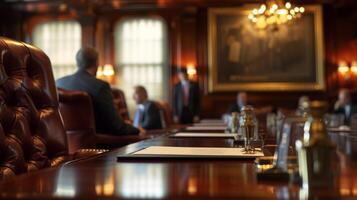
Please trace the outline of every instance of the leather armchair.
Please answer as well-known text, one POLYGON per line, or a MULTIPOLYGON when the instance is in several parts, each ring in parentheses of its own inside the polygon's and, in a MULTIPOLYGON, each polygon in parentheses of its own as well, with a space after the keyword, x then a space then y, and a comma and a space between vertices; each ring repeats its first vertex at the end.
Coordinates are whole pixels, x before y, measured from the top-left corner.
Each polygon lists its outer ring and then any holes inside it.
POLYGON ((124 121, 130 121, 130 118, 128 108, 126 102, 125 95, 123 91, 117 88, 112 88, 112 92, 114 100, 114 103, 117 109, 119 116, 121 116, 124 121))
POLYGON ((163 128, 167 128, 172 127, 173 124, 172 113, 170 106, 167 102, 161 101, 157 102, 156 101, 156 105, 159 107, 161 114, 163 128))
POLYGON ((95 126, 93 110, 88 108, 92 107, 91 99, 86 92, 76 91, 71 91, 58 88, 59 100, 59 107, 62 118, 64 123, 64 127, 66 131, 67 138, 69 150, 69 153, 72 154, 76 152, 80 149, 93 148, 95 147, 95 126))
POLYGON ((0 153, 0 178, 5 178, 12 175, 23 173, 53 166, 57 166, 74 158, 68 152, 68 146, 64 128, 60 114, 58 110, 58 98, 49 58, 40 49, 24 43, 1 37, 0 38, 0 153))
POLYGON ((64 124, 66 131, 70 148, 71 151, 75 152, 82 148, 93 148, 95 147, 100 148, 111 149, 120 147, 143 140, 149 138, 145 136, 116 136, 103 133, 95 133, 95 126, 93 110, 91 99, 89 95, 85 92, 79 91, 74 91, 64 90, 59 88, 58 91, 59 91, 60 111, 63 118, 64 124))

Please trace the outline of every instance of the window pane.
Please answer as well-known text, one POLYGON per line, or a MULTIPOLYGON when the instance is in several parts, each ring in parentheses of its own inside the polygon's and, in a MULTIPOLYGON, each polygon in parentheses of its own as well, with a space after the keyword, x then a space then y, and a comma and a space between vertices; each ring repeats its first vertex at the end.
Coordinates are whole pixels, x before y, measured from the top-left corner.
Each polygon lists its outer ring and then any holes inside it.
POLYGON ((33 35, 33 44, 43 50, 49 57, 51 61, 54 75, 56 79, 75 72, 76 68, 75 56, 77 52, 81 46, 81 27, 79 23, 75 21, 55 21, 37 25, 34 30, 33 35))
POLYGON ((167 61, 165 54, 166 50, 166 39, 165 25, 163 21, 158 19, 144 18, 122 20, 115 29, 115 39, 116 59, 116 63, 119 68, 119 81, 118 86, 125 92, 130 112, 132 116, 135 108, 134 102, 132 99, 133 87, 139 84, 145 86, 149 94, 149 98, 155 100, 166 100, 165 92, 167 89, 167 83, 163 80, 166 69, 167 61))

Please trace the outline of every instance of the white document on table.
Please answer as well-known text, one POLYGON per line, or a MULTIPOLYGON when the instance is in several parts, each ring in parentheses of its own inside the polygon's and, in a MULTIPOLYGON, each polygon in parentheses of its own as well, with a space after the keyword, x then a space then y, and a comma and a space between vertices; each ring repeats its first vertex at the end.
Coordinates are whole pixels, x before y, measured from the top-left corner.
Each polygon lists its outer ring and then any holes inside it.
POLYGON ((182 147, 160 146, 151 146, 133 153, 135 155, 159 155, 182 156, 201 156, 224 157, 229 157, 246 158, 259 157, 264 156, 263 152, 259 149, 253 153, 246 153, 243 148, 236 148, 214 147, 182 147))
POLYGON ((229 138, 235 138, 233 137, 237 134, 225 133, 211 133, 195 132, 180 132, 172 135, 172 137, 200 137, 204 138, 207 137, 211 137, 218 138, 216 137, 229 138))
POLYGON ((227 127, 225 126, 189 126, 188 128, 187 126, 185 130, 189 131, 206 130, 222 131, 226 130, 227 127))

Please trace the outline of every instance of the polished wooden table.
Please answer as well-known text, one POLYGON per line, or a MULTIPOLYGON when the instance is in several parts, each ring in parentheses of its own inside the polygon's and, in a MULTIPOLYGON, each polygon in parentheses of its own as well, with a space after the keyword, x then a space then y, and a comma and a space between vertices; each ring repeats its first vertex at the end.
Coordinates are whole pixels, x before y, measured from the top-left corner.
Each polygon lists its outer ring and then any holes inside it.
POLYGON ((214 147, 231 147, 235 145, 232 139, 224 139, 172 138, 164 136, 143 141, 87 159, 72 162, 57 168, 51 168, 19 176, 6 181, 0 182, 0 199, 16 198, 31 199, 143 199, 237 199, 243 198, 254 199, 273 199, 277 198, 284 199, 288 198, 295 199, 317 195, 321 197, 340 198, 357 195, 357 163, 342 155, 341 159, 341 171, 339 187, 335 190, 326 190, 318 193, 314 193, 301 189, 298 185, 290 183, 262 183, 257 181, 255 166, 253 160, 221 159, 180 159, 130 160, 117 162, 117 154, 127 154, 151 145, 178 146, 214 147))

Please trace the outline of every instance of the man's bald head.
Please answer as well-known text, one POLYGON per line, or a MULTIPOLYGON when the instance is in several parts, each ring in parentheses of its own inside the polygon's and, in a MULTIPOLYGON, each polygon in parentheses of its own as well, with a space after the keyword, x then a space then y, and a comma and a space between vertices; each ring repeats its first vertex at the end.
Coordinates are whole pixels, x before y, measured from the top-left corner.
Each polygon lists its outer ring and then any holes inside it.
POLYGON ((98 53, 95 48, 91 47, 83 47, 78 51, 76 55, 76 59, 77 65, 80 70, 97 69, 98 65, 98 53))

